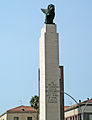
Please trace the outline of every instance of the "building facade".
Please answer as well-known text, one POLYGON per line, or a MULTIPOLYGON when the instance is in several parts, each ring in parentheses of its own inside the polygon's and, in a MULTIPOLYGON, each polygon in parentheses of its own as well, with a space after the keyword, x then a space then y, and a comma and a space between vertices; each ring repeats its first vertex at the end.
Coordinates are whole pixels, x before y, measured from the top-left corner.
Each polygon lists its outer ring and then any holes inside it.
POLYGON ((0 120, 37 120, 37 114, 36 110, 29 106, 22 106, 24 105, 17 107, 9 110, 0 116, 0 120))
POLYGON ((65 120, 92 120, 92 99, 87 100, 82 102, 80 100, 79 103, 71 106, 65 107, 65 111, 64 109, 65 113, 65 120))

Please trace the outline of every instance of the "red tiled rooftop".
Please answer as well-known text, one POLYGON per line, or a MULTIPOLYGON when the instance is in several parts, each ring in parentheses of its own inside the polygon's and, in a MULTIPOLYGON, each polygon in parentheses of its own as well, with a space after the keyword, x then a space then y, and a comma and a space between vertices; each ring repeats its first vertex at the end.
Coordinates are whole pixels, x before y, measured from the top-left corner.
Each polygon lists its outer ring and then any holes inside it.
POLYGON ((64 108, 67 108, 71 106, 69 106, 64 106, 64 108))
POLYGON ((86 102, 91 103, 92 103, 92 99, 88 99, 90 100, 86 100, 81 103, 88 103, 86 102))
POLYGON ((77 104, 75 104, 71 106, 65 106, 64 109, 65 111, 68 110, 76 108, 77 106, 84 105, 87 103, 88 104, 92 104, 92 99, 87 100, 83 101, 82 101, 77 104))
POLYGON ((11 109, 6 112, 8 112, 13 111, 11 112, 16 111, 17 113, 17 111, 21 112, 19 111, 28 111, 33 112, 37 111, 33 108, 29 106, 26 106, 22 105, 20 106, 19 106, 15 108, 11 109))

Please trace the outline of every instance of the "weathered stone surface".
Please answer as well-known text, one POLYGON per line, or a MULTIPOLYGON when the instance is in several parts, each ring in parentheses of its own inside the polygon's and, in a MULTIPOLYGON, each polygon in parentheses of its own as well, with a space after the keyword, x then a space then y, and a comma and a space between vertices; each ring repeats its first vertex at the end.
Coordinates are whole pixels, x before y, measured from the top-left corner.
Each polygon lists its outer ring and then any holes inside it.
POLYGON ((41 31, 40 44, 40 120, 60 120, 60 89, 59 72, 59 48, 58 33, 56 33, 56 25, 54 24, 45 24, 41 31))

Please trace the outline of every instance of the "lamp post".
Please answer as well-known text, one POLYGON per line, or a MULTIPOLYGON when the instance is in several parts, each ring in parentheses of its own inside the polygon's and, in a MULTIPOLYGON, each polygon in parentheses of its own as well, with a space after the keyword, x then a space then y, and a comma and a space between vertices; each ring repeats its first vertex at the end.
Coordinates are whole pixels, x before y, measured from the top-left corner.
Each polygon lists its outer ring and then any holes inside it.
POLYGON ((61 91, 61 93, 63 93, 70 97, 73 101, 75 101, 78 106, 80 111, 81 111, 81 120, 84 120, 84 116, 83 115, 88 103, 89 103, 90 99, 89 98, 87 103, 86 101, 86 103, 83 110, 81 109, 80 105, 81 104, 77 102, 76 99, 69 94, 65 92, 61 91))
POLYGON ((83 111, 81 108, 81 116, 82 120, 84 120, 84 112, 86 108, 88 103, 89 103, 90 99, 88 97, 88 100, 85 105, 83 111))
MULTIPOLYGON (((78 106, 81 111, 82 111, 82 110, 79 103, 76 101, 76 99, 69 94, 65 92, 62 92, 71 98, 78 106)), ((74 119, 75 120, 75 116, 74 119)), ((83 119, 82 118, 82 120, 83 120, 83 119)))

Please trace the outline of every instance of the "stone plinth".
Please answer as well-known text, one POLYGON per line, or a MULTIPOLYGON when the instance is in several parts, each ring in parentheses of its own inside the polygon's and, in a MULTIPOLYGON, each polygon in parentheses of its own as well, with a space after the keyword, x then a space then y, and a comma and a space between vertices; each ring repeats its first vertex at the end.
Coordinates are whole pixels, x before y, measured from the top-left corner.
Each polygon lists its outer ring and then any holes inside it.
POLYGON ((40 44, 40 120, 60 120, 60 89, 59 72, 59 48, 58 33, 56 31, 56 25, 54 24, 45 24, 41 31, 40 44))

